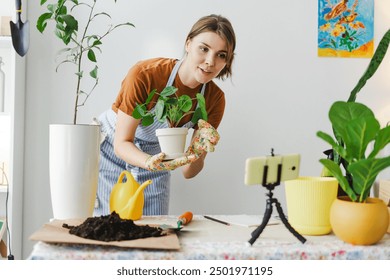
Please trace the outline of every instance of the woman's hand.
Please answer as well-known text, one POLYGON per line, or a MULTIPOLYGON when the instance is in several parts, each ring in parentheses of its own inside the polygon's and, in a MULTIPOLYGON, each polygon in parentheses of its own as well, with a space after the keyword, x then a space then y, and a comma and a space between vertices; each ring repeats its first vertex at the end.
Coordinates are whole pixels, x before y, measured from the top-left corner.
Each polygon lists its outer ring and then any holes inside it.
POLYGON ((145 163, 146 169, 153 171, 173 170, 181 166, 189 164, 196 160, 198 157, 195 155, 186 155, 172 160, 164 161, 165 154, 164 153, 160 153, 155 155, 151 156, 148 157, 145 163))
POLYGON ((186 152, 185 156, 180 157, 172 160, 164 161, 165 154, 161 153, 151 156, 147 158, 145 163, 146 169, 153 171, 172 170, 185 165, 192 163, 198 159, 205 152, 213 152, 220 138, 220 136, 216 129, 204 120, 198 120, 198 130, 195 131, 190 145, 186 152))
POLYGON ((198 129, 194 133, 191 144, 188 149, 186 153, 188 155, 196 155, 197 158, 205 152, 214 152, 216 146, 220 138, 220 136, 216 129, 210 124, 204 120, 200 119, 198 122, 198 129))

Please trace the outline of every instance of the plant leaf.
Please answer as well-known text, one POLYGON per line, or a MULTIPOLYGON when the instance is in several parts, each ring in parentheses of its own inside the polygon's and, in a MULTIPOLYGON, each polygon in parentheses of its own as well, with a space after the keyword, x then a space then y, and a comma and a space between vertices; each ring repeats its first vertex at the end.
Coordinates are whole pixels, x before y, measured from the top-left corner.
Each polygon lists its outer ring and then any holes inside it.
POLYGON ((49 10, 55 13, 56 15, 55 20, 63 22, 63 19, 60 17, 58 16, 62 15, 66 15, 68 12, 67 13, 67 8, 64 4, 64 2, 67 0, 59 0, 58 4, 50 4, 47 6, 48 10, 49 10))
POLYGON ((155 115, 157 119, 161 122, 163 122, 165 114, 164 113, 165 105, 163 100, 161 99, 159 99, 156 104, 155 109, 155 115))
POLYGON ((198 93, 196 96, 198 103, 198 108, 200 108, 202 115, 202 117, 201 118, 206 121, 208 120, 208 116, 206 108, 206 102, 204 96, 202 94, 198 93))
POLYGON ((372 158, 376 156, 386 145, 390 143, 390 126, 386 126, 388 127, 383 128, 379 131, 375 140, 374 146, 373 150, 368 157, 368 158, 372 158))
POLYGON ((143 104, 137 104, 134 110, 133 109, 132 117, 134 117, 136 119, 140 119, 145 116, 146 108, 147 107, 143 104))
POLYGON ((102 15, 106 16, 110 18, 112 17, 107 13, 105 12, 99 12, 101 13, 96 13, 94 17, 96 17, 102 15))
POLYGON ((197 124, 197 122, 200 120, 198 119, 202 119, 202 111, 200 107, 199 107, 194 111, 191 121, 192 123, 197 124))
POLYGON ((351 174, 353 178, 353 186, 355 193, 360 195, 359 201, 362 202, 366 199, 372 186, 374 183, 377 176, 381 171, 390 166, 390 156, 385 158, 380 158, 374 159, 376 158, 365 159, 349 164, 348 170, 351 174))
POLYGON ((115 29, 121 26, 126 26, 127 25, 128 26, 135 27, 135 25, 129 22, 124 23, 118 24, 113 27, 113 29, 115 29))
POLYGON ((375 117, 372 111, 366 106, 364 104, 352 102, 338 101, 334 102, 329 111, 329 118, 332 124, 334 130, 337 134, 341 135, 345 135, 344 131, 346 128, 346 124, 355 119, 360 117, 364 117, 368 116, 375 117))
POLYGON ((154 120, 153 116, 149 115, 145 115, 147 116, 143 117, 141 122, 143 126, 147 126, 151 125, 154 121, 154 120))
POLYGON ((60 18, 62 18, 66 24, 66 25, 69 30, 69 32, 78 31, 78 22, 72 15, 68 14, 64 15, 61 15, 60 18))
POLYGON ((183 95, 178 98, 178 102, 179 110, 182 112, 189 112, 192 107, 192 99, 187 95, 183 95))
POLYGON ((167 87, 166 87, 161 91, 160 96, 165 97, 167 97, 173 95, 177 90, 178 89, 173 86, 169 86, 167 87))
POLYGON ((149 104, 153 98, 157 90, 155 89, 153 89, 148 95, 147 99, 145 103, 145 105, 149 104))
POLYGON ((47 20, 51 19, 51 18, 53 15, 53 13, 45 13, 40 16, 39 17, 37 21, 36 26, 39 32, 43 33, 47 25, 47 20))
POLYGON ((322 139, 326 142, 331 145, 334 151, 342 157, 344 157, 344 159, 347 155, 346 150, 341 146, 328 134, 324 132, 320 131, 318 131, 317 134, 318 137, 322 139))
POLYGON ((349 97, 348 100, 349 102, 353 102, 356 100, 356 96, 359 91, 363 88, 367 81, 369 79, 373 76, 376 71, 381 63, 387 51, 390 41, 390 28, 384 35, 378 45, 377 49, 376 49, 374 54, 370 61, 370 62, 366 70, 362 76, 359 80, 357 84, 351 92, 349 97))
POLYGON ((98 66, 96 64, 94 68, 90 73, 89 73, 92 78, 97 79, 98 73, 97 75, 98 70, 98 66))
POLYGON ((377 134, 380 129, 380 125, 378 121, 374 117, 368 116, 370 117, 360 117, 351 121, 345 125, 346 129, 345 129, 343 134, 341 134, 345 144, 348 159, 350 162, 356 160, 364 159, 366 150, 369 143, 374 140, 377 134))
POLYGON ((166 102, 165 103, 170 105, 173 106, 178 104, 178 99, 174 98, 168 98, 166 99, 162 97, 160 98, 162 99, 166 102))
POLYGON ((168 119, 170 124, 175 127, 176 126, 180 123, 179 122, 183 116, 183 112, 180 109, 178 105, 171 105, 166 107, 167 108, 166 112, 167 112, 166 116, 168 119))
POLYGON ((349 184, 348 180, 344 177, 341 169, 340 166, 331 160, 327 159, 320 159, 320 161, 338 181, 340 186, 351 199, 352 201, 356 201, 357 197, 354 191, 349 184))
POLYGON ((96 57, 94 52, 91 48, 89 51, 88 49, 88 59, 93 62, 96 62, 96 57))

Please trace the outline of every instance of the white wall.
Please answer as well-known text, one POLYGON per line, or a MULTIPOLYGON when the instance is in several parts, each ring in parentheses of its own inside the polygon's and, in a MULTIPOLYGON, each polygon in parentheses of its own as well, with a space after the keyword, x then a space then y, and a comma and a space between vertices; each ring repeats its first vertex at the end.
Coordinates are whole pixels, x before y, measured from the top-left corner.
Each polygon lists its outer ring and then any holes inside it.
MULTIPOLYGON (((12 105, 10 101, 11 100, 10 93, 13 89, 10 82, 11 72, 13 70, 11 62, 12 62, 12 54, 8 47, 11 42, 11 39, 9 42, 7 41, 8 37, 2 36, 0 43, 0 57, 2 58, 3 64, 1 67, 4 72, 6 76, 5 91, 5 109, 4 111, 8 113, 11 106, 12 105)), ((4 17, 13 16, 14 14, 13 9, 14 11, 14 1, 4 0, 0 0, 0 17, 4 17)))
MULTIPOLYGON (((199 17, 212 13, 221 14, 229 18, 234 25, 238 41, 233 79, 220 83, 226 93, 227 105, 225 116, 219 129, 221 140, 215 153, 209 154, 203 172, 192 180, 183 180, 179 171, 173 171, 170 211, 174 215, 190 209, 195 214, 247 213, 252 214, 263 214, 265 205, 265 189, 259 186, 248 187, 243 184, 245 158, 269 154, 271 147, 279 154, 292 153, 301 153, 301 175, 320 175, 321 167, 318 160, 323 157, 322 151, 329 148, 315 136, 317 130, 330 130, 327 114, 330 105, 336 100, 345 100, 368 64, 368 59, 317 58, 317 1, 213 0, 184 1, 180 0, 119 0, 115 6, 106 0, 106 5, 115 21, 130 21, 136 25, 135 29, 122 29, 115 32, 103 47, 103 55, 99 57, 101 81, 99 87, 80 114, 80 122, 87 122, 111 106, 129 67, 140 59, 158 56, 181 57, 185 38, 191 26, 199 17)), ((24 258, 30 253, 33 245, 27 238, 51 217, 51 210, 48 171, 48 127, 51 122, 72 122, 72 106, 75 80, 73 74, 62 71, 55 73, 55 54, 60 47, 59 43, 49 31, 42 35, 34 29, 36 18, 43 11, 36 2, 29 1, 28 6, 31 31, 31 44, 27 59, 26 115, 24 211, 24 258)), ((358 96, 358 101, 363 101, 374 109, 378 109, 390 102, 389 87, 390 58, 386 57, 386 62, 358 96)), ((390 25, 390 4, 385 0, 377 0, 375 11, 375 46, 390 25)), ((274 192, 285 208, 283 184, 274 192)))

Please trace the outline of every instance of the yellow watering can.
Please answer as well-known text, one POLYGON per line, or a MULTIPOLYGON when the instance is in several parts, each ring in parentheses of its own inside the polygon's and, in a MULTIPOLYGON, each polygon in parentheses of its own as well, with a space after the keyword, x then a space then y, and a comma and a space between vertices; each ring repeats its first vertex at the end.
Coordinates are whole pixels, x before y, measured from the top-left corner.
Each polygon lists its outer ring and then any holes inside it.
POLYGON ((123 219, 139 220, 142 216, 144 203, 144 194, 143 192, 146 187, 152 183, 152 180, 148 180, 140 185, 136 182, 134 178, 130 172, 124 169, 120 175, 110 194, 110 214, 114 211, 123 219), (123 183, 124 176, 126 175, 127 181, 123 183))

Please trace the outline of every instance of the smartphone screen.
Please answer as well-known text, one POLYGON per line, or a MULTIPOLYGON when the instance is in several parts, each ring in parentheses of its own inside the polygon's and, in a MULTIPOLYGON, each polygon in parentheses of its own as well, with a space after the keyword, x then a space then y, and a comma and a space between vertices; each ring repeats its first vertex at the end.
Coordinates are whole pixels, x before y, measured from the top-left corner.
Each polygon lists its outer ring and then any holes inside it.
POLYGON ((281 164, 281 176, 280 180, 281 182, 294 179, 299 176, 300 158, 300 154, 290 154, 288 155, 284 155, 268 156, 248 158, 246 161, 245 172, 245 177, 244 181, 246 185, 250 185, 263 184, 265 175, 267 176, 265 183, 270 184, 276 183, 278 180, 278 169, 281 164), (264 174, 265 166, 267 166, 266 170, 267 174, 264 174))

